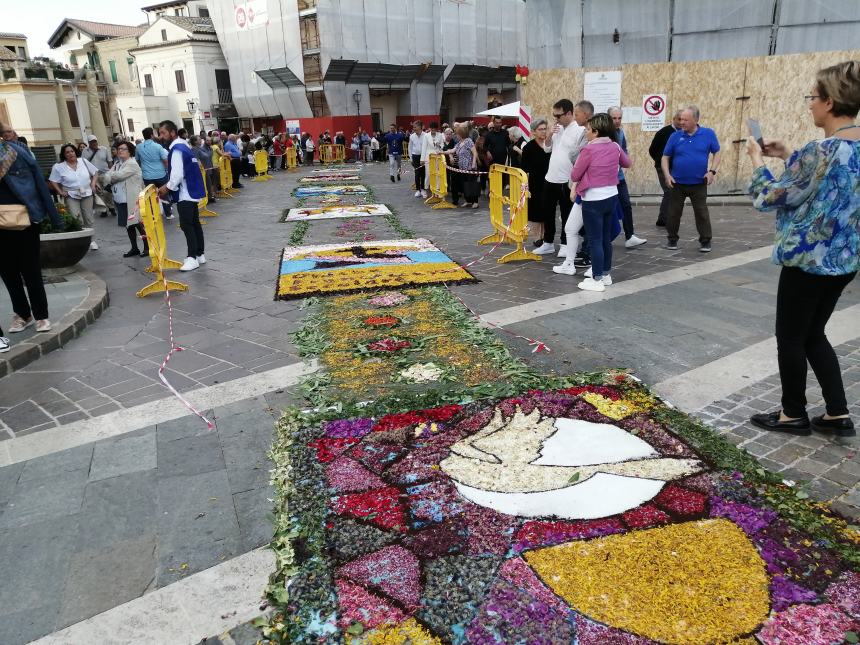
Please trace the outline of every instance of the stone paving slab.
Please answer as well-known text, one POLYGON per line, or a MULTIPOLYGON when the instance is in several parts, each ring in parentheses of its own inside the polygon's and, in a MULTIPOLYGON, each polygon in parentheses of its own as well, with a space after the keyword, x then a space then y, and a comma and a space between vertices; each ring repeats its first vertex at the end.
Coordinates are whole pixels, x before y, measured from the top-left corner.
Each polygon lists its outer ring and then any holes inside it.
POLYGON ((114 437, 0 468, 0 625, 0 643, 18 644, 48 634, 269 543, 272 535, 269 449, 280 408, 300 400, 286 390, 244 400, 205 412, 217 427, 211 432, 198 417, 190 415, 114 437))

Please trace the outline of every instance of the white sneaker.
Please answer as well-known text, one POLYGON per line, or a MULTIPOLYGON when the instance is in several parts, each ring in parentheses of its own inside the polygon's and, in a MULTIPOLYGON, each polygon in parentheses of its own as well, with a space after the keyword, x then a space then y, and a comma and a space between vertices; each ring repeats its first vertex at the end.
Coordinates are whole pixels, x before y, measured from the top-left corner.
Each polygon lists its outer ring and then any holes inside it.
POLYGON ((171 215, 165 217, 165 219, 169 220, 173 220, 175 219, 175 215, 171 214, 171 215))
POLYGON ((95 241, 91 241, 90 246, 89 245, 90 250, 99 250, 99 246, 98 245, 95 241))
POLYGON ((578 287, 583 290, 590 291, 601 292, 605 291, 605 287, 603 281, 596 281, 592 278, 587 278, 579 283, 578 287))
POLYGON ((631 249, 641 245, 647 243, 647 239, 640 238, 633 234, 625 243, 625 248, 631 249))
POLYGON ((421 192, 420 190, 420 196, 425 199, 428 198, 428 193, 426 190, 422 190, 421 192))
POLYGON ((417 190, 416 191, 414 195, 415 198, 419 198, 422 196, 421 191, 417 190))
POLYGON ((10 351, 10 340, 6 337, 0 335, 0 353, 4 353, 10 351))
POLYGON ((206 258, 204 254, 199 255, 201 256, 197 256, 196 260, 199 265, 203 265, 207 262, 206 258))
POLYGON ((558 251, 557 256, 558 257, 566 258, 567 256, 567 245, 565 244, 561 244, 558 251))
POLYGON ((576 275, 576 267, 571 263, 565 262, 563 263, 552 267, 553 272, 561 274, 570 275, 576 275))
POLYGON ((531 252, 540 255, 549 255, 555 252, 555 248, 553 244, 548 243, 544 242, 541 246, 531 252))
MULTIPOLYGON (((604 274, 602 279, 604 286, 609 286, 613 284, 612 279, 610 274, 604 274)), ((592 268, 593 267, 589 267, 583 275, 587 278, 593 278, 592 268)))
POLYGON ((179 271, 191 271, 199 268, 199 263, 195 258, 191 257, 187 257, 179 271))

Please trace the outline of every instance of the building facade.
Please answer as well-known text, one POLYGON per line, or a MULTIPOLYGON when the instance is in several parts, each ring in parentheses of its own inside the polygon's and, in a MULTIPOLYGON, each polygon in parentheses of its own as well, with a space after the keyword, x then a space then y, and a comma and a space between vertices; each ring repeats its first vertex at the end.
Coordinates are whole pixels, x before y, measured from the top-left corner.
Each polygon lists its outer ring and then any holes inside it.
POLYGON ((0 48, 4 48, 13 54, 17 60, 25 61, 30 59, 26 35, 17 33, 0 32, 0 48))

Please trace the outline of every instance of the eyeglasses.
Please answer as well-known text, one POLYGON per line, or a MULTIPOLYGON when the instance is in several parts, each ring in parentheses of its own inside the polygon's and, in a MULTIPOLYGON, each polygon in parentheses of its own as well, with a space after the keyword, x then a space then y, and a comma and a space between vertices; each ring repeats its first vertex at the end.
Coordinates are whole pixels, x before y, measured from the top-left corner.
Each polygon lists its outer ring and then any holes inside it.
POLYGON ((812 101, 815 99, 821 99, 822 97, 818 95, 805 95, 804 99, 807 105, 811 105, 812 101))
POLYGON ((551 115, 556 119, 560 119, 563 115, 564 117, 564 113, 560 114, 556 114, 554 113, 551 115))

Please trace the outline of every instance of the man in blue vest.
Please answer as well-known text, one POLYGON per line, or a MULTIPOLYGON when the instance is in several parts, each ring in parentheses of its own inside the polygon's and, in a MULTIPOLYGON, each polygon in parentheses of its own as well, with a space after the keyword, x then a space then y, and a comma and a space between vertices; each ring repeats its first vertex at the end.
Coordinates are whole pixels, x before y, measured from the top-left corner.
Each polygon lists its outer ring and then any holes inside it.
POLYGON ((178 137, 177 125, 168 119, 159 123, 159 134, 163 141, 169 142, 168 173, 167 183, 158 189, 159 196, 164 197, 169 193, 171 202, 176 203, 179 214, 180 226, 186 238, 188 253, 180 271, 191 271, 206 263, 204 252, 204 238, 199 216, 198 201, 205 196, 205 187, 199 164, 186 141, 178 137))

